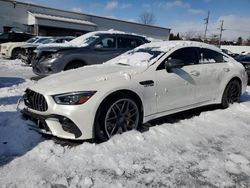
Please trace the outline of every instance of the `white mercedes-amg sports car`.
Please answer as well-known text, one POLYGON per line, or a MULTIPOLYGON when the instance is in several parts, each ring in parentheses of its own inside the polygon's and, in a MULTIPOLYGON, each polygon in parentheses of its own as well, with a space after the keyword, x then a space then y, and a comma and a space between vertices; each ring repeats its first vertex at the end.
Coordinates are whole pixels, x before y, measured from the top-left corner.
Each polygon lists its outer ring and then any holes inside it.
POLYGON ((187 41, 167 41, 165 42, 156 42, 143 45, 121 55, 101 65, 88 66, 81 68, 56 74, 40 80, 25 91, 24 100, 25 107, 22 111, 25 117, 29 119, 27 122, 41 132, 54 135, 61 138, 82 140, 95 138, 104 141, 116 134, 137 128, 144 123, 159 117, 197 107, 213 104, 221 104, 224 108, 228 107, 230 103, 238 102, 241 95, 245 92, 247 84, 247 75, 243 66, 216 47, 202 43, 187 41))

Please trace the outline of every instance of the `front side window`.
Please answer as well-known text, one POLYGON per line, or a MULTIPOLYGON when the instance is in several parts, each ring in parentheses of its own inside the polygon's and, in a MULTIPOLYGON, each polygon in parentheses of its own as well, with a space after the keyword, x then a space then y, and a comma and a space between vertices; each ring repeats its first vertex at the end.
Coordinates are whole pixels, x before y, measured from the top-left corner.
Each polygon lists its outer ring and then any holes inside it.
POLYGON ((191 65, 198 64, 198 56, 199 48, 193 47, 185 47, 187 48, 182 48, 178 50, 175 51, 170 55, 161 63, 157 69, 158 70, 166 69, 165 68, 165 62, 169 60, 177 60, 175 61, 185 65, 191 65))
POLYGON ((201 49, 201 57, 199 62, 200 64, 211 63, 215 63, 224 62, 224 60, 223 55, 218 52, 208 49, 203 49, 205 48, 201 49))
POLYGON ((104 48, 116 48, 116 37, 106 37, 102 39, 101 40, 97 45, 101 45, 103 49, 104 48))
POLYGON ((118 48, 134 48, 141 45, 142 43, 143 42, 135 38, 123 37, 118 37, 118 48))

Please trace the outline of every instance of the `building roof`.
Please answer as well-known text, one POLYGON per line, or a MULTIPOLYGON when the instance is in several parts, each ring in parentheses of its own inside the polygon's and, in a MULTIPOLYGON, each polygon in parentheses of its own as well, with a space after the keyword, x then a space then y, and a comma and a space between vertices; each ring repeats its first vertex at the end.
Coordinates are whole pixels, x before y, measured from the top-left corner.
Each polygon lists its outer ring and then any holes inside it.
POLYGON ((77 19, 76 19, 65 17, 51 15, 41 14, 42 13, 29 12, 31 14, 36 18, 46 19, 60 21, 72 23, 84 24, 87 25, 95 26, 97 25, 93 23, 85 20, 77 19))

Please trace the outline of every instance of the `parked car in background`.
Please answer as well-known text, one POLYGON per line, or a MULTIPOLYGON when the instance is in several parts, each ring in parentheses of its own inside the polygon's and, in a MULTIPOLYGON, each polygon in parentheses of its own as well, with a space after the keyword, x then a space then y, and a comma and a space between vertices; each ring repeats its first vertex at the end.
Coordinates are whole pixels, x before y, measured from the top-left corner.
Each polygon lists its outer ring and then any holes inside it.
POLYGON ((22 42, 27 40, 33 37, 33 35, 26 33, 18 32, 14 32, 10 31, 12 32, 8 32, 0 34, 0 43, 13 42, 22 42))
POLYGON ((240 55, 235 58, 238 62, 242 63, 242 64, 245 68, 247 72, 248 76, 248 84, 250 84, 250 54, 246 54, 248 55, 240 55))
POLYGON ((55 73, 68 70, 77 68, 88 65, 96 64, 100 64, 121 54, 136 47, 149 42, 145 37, 133 34, 129 34, 122 32, 112 30, 110 31, 100 31, 88 33, 77 38, 65 44, 61 45, 47 45, 41 46, 36 49, 36 54, 34 59, 32 62, 33 72, 40 76, 46 76, 55 73))
POLYGON ((89 66, 52 75, 40 80, 25 91, 24 102, 26 106, 23 110, 24 116, 33 121, 27 121, 35 129, 41 132, 54 135, 61 138, 81 140, 95 138, 101 141, 105 141, 114 135, 137 128, 142 124, 159 117, 178 112, 206 105, 215 104, 221 104, 223 108, 228 107, 230 103, 239 102, 240 96, 245 92, 247 83, 247 75, 243 66, 228 55, 222 53, 220 49, 211 45, 198 42, 180 41, 165 41, 145 44, 121 55, 103 64, 89 66))
POLYGON ((221 49, 223 52, 230 56, 234 58, 238 56, 239 54, 238 53, 234 53, 226 49, 221 49))
POLYGON ((70 41, 76 37, 70 36, 61 36, 59 37, 48 37, 43 40, 36 43, 28 44, 22 46, 22 48, 24 52, 21 56, 22 61, 26 64, 31 64, 31 62, 33 58, 34 54, 34 50, 40 45, 44 44, 59 43, 64 43, 70 41))
POLYGON ((20 54, 24 52, 24 50, 22 48, 23 45, 28 44, 36 43, 41 41, 45 37, 40 37, 39 36, 31 38, 24 42, 14 42, 2 43, 0 46, 0 53, 2 56, 3 57, 9 59, 9 58, 13 59, 17 59, 20 55, 20 54))

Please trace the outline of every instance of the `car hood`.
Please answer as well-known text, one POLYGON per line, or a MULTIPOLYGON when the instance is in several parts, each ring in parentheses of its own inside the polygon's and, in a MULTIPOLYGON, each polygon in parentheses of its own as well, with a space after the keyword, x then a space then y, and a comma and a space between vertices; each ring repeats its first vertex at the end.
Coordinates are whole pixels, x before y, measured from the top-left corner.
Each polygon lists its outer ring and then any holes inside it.
POLYGON ((14 46, 19 45, 23 45, 27 43, 25 42, 9 42, 7 43, 3 43, 0 45, 5 46, 9 46, 16 45, 14 46))
POLYGON ((108 82, 116 81, 119 79, 124 80, 128 80, 128 81, 132 80, 134 76, 143 72, 148 68, 146 66, 136 67, 132 66, 112 65, 107 65, 104 64, 100 65, 96 65, 88 66, 73 70, 71 70, 55 74, 42 79, 29 88, 43 94, 47 95, 51 95, 70 92, 79 91, 89 90, 93 89, 94 90, 98 90, 98 88, 104 84, 108 84, 108 82))
POLYGON ((37 43, 29 43, 31 44, 26 44, 21 47, 25 48, 35 48, 41 44, 37 43))
POLYGON ((51 52, 55 52, 69 50, 79 49, 79 47, 65 46, 62 45, 58 46, 54 45, 56 46, 53 45, 49 46, 42 46, 44 45, 37 47, 37 50, 42 51, 51 52))

